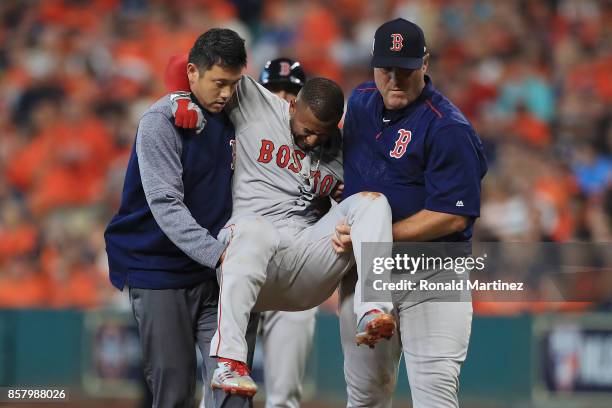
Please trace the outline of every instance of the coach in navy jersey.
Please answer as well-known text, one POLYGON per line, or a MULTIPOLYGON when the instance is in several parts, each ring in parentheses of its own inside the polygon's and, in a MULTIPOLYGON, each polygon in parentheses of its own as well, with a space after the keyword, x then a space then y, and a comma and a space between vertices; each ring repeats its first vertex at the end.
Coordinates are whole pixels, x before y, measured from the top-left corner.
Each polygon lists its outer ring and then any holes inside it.
MULTIPOLYGON (((215 238, 230 216, 232 207, 231 182, 233 171, 234 128, 222 109, 232 95, 246 65, 246 53, 243 40, 233 30, 213 29, 199 36, 190 53, 187 68, 192 99, 181 99, 179 95, 166 95, 150 107, 142 116, 128 165, 120 208, 106 229, 105 236, 111 281, 120 291, 127 285, 141 340, 145 378, 152 392, 154 407, 193 407, 195 403, 196 343, 203 356, 204 382, 210 383, 217 361, 209 356, 210 341, 217 327, 217 308, 219 292, 215 268, 222 260, 226 245, 215 238), (187 130, 175 126, 173 117, 180 103, 199 106, 202 111, 187 118, 198 130, 187 130), (194 137, 195 132, 204 132, 202 137, 194 137)), ((207 391, 206 406, 243 407, 253 406, 248 398, 207 391)), ((250 231, 255 241, 259 233, 254 224, 250 231)))
MULTIPOLYGON (((397 19, 384 24, 376 31, 372 59, 375 81, 358 86, 349 98, 344 127, 344 196, 349 196, 361 191, 379 191, 387 197, 393 211, 393 234, 395 242, 468 241, 472 238, 472 227, 480 212, 481 180, 487 169, 481 141, 471 125, 458 108, 439 92, 426 74, 429 60, 424 34, 420 27, 404 19, 397 19)), ((401 352, 405 357, 414 407, 458 407, 457 392, 460 367, 466 356, 471 326, 472 302, 424 302, 417 304, 396 304, 396 312, 399 319, 400 334, 390 342, 379 343, 375 350, 357 348, 350 336, 355 330, 347 296, 343 296, 341 308, 341 326, 349 400, 349 406, 389 407, 396 377, 401 352)), ((343 293, 351 285, 343 284, 343 293)))

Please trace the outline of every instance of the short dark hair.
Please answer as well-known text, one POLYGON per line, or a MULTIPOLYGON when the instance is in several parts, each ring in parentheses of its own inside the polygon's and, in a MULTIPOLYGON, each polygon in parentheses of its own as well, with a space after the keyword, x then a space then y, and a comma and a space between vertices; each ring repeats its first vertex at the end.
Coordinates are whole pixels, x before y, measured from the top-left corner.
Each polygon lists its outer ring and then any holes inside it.
POLYGON ((206 71, 216 64, 226 68, 232 68, 236 69, 246 66, 247 60, 245 46, 245 41, 233 30, 221 28, 213 28, 200 35, 189 52, 188 62, 196 65, 198 69, 206 71))
POLYGON ((333 122, 338 123, 344 113, 344 95, 342 90, 338 84, 329 79, 318 77, 307 80, 300 92, 298 98, 305 102, 317 119, 328 124, 333 122))

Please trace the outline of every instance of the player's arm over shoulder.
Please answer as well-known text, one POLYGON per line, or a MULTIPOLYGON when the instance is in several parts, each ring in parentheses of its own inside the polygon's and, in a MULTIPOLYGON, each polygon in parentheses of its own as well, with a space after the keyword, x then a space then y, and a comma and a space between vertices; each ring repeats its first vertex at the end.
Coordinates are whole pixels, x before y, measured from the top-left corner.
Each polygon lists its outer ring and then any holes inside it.
POLYGON ((269 115, 282 115, 286 102, 281 98, 269 91, 251 77, 244 74, 238 83, 235 93, 226 108, 235 127, 238 133, 240 128, 244 128, 255 121, 268 120, 269 115))

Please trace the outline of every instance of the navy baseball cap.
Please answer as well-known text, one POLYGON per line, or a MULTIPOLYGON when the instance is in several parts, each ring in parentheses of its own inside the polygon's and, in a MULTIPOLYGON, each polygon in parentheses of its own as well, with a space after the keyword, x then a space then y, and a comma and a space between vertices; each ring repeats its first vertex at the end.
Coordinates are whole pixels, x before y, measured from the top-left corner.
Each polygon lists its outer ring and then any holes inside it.
POLYGON ((397 19, 387 22, 380 26, 376 31, 373 44, 371 66, 375 68, 389 68, 396 67, 410 69, 420 69, 423 65, 423 58, 427 52, 424 33, 419 26, 407 20, 398 17, 397 19))

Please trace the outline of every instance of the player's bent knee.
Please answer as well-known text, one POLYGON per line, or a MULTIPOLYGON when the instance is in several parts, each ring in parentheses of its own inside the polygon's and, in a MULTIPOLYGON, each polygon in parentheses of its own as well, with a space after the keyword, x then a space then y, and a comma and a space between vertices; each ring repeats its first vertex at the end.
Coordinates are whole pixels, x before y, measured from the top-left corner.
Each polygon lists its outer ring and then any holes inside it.
POLYGON ((370 212, 375 212, 383 216, 391 216, 391 209, 390 205, 386 196, 381 193, 375 192, 362 192, 358 193, 358 197, 360 205, 366 208, 370 212))
POLYGON ((360 202, 371 204, 375 203, 382 206, 389 205, 387 198, 384 194, 377 192, 371 192, 367 191, 365 192, 361 192, 357 194, 357 198, 358 198, 360 202))
POLYGON ((376 192, 365 191, 363 192, 358 193, 358 196, 362 198, 371 200, 373 201, 382 198, 386 198, 382 193, 376 192))

